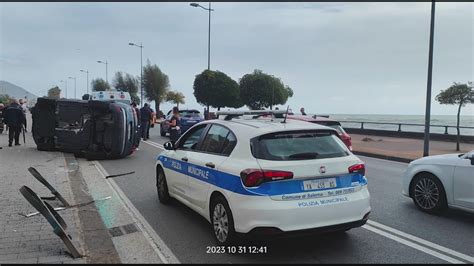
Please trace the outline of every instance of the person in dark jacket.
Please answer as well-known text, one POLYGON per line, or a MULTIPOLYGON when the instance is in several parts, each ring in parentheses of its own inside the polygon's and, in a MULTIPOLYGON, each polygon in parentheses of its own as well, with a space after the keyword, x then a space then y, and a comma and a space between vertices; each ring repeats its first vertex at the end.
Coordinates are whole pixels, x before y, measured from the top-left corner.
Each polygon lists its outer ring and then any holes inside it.
POLYGON ((12 100, 11 104, 3 110, 3 115, 5 124, 9 127, 9 146, 11 147, 14 139, 15 141, 15 145, 20 145, 19 141, 20 133, 24 124, 25 129, 27 125, 26 122, 26 118, 25 114, 19 104, 17 100, 12 100))
POLYGON ((179 110, 178 107, 173 107, 172 112, 172 116, 169 121, 164 122, 167 123, 170 127, 169 131, 170 133, 170 140, 174 145, 181 135, 181 130, 180 128, 181 122, 179 114, 179 110))
POLYGON ((4 129, 3 114, 3 110, 5 107, 3 103, 0 103, 0 134, 3 134, 4 129))
POLYGON ((141 131, 141 136, 143 140, 147 140, 148 139, 147 136, 148 129, 152 115, 152 112, 150 108, 148 103, 145 103, 143 107, 140 109, 141 131))

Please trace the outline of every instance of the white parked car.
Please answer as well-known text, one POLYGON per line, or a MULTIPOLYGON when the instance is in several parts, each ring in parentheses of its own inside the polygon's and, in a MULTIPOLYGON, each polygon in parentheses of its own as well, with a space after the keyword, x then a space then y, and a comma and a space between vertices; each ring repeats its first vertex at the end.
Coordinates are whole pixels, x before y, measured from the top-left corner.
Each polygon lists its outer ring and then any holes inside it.
POLYGON ((406 196, 412 198, 416 206, 422 210, 429 213, 435 213, 440 211, 447 207, 451 207, 474 212, 474 151, 463 154, 447 154, 443 155, 429 156, 412 161, 404 173, 402 193, 406 196))
MULTIPOLYGON (((172 196, 203 216, 210 222, 216 239, 219 244, 228 245, 233 242, 237 233, 273 235, 285 232, 306 234, 316 231, 344 231, 361 226, 367 221, 371 208, 364 163, 350 152, 338 135, 337 131, 331 128, 301 121, 258 117, 263 111, 241 112, 217 112, 221 119, 203 121, 189 129, 174 145, 170 142, 164 143, 165 150, 159 155, 156 166, 157 189, 160 202, 167 203, 172 196), (256 116, 247 119, 241 114, 250 114, 256 116)), ((273 116, 281 116, 284 111, 272 111, 273 116)))

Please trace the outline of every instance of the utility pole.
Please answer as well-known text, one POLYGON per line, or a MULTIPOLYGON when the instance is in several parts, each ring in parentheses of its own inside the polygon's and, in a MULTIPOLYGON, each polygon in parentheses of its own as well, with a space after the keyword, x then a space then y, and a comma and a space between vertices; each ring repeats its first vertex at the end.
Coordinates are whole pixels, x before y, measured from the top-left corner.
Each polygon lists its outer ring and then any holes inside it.
POLYGON ((432 80, 432 76, 433 54, 434 30, 435 16, 435 1, 432 1, 431 8, 431 17, 430 30, 429 53, 428 70, 427 87, 426 104, 425 119, 424 142, 424 146, 423 155, 424 157, 429 156, 429 151, 430 129, 430 116, 431 100, 432 80))

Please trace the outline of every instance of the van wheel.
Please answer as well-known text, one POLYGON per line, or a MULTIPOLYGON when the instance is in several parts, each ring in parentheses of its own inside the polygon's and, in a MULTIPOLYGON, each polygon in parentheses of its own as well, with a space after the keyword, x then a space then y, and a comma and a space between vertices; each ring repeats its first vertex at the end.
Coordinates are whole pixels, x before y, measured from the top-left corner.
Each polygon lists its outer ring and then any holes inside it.
POLYGON ((170 197, 168 189, 167 184, 166 178, 164 172, 160 167, 158 170, 157 168, 157 174, 156 179, 157 177, 157 192, 159 200, 162 204, 168 204, 170 201, 170 197))
POLYGON ((232 245, 235 241, 236 235, 232 213, 228 204, 226 200, 223 196, 219 195, 212 200, 210 211, 211 224, 215 239, 219 245, 227 246, 232 245))
POLYGON ((446 195, 442 184, 437 177, 430 173, 419 173, 414 179, 410 188, 411 192, 412 198, 416 206, 421 210, 428 213, 438 213, 447 207, 446 195))

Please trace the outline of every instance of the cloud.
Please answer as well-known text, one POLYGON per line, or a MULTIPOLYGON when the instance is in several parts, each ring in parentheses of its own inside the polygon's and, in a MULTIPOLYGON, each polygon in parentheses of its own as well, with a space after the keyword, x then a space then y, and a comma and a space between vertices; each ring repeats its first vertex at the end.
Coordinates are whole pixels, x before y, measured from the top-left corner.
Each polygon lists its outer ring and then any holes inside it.
MULTIPOLYGON (((242 2, 212 2, 211 39, 211 68, 225 72, 236 80, 257 68, 279 77, 294 89, 295 96, 287 103, 295 107, 305 106, 308 112, 329 113, 391 113, 424 114, 428 52, 430 3, 382 3, 242 2)), ((105 66, 95 62, 99 60, 109 60, 108 81, 117 70, 136 75, 140 73, 140 52, 138 48, 128 46, 128 42, 143 42, 144 63, 148 59, 155 63, 169 76, 172 89, 179 88, 186 96, 186 107, 201 108, 195 101, 192 89, 194 76, 207 67, 207 12, 199 8, 190 7, 188 3, 147 2, 143 3, 126 2, 110 3, 83 2, 79 3, 1 3, 0 79, 4 79, 37 93, 69 76, 77 76, 78 91, 85 91, 86 83, 85 75, 78 69, 89 69, 89 79, 100 77, 105 78, 105 66)), ((442 89, 449 87, 454 81, 465 82, 473 79, 473 23, 473 3, 437 3, 433 81, 433 97, 442 89)), ((433 113, 452 114, 452 108, 433 103, 433 113)), ((466 114, 474 109, 466 107, 466 114)), ((172 106, 165 103, 164 108, 172 106)))

